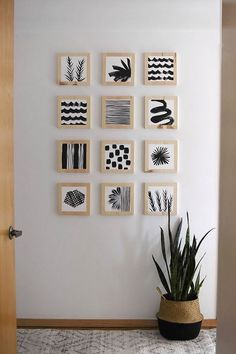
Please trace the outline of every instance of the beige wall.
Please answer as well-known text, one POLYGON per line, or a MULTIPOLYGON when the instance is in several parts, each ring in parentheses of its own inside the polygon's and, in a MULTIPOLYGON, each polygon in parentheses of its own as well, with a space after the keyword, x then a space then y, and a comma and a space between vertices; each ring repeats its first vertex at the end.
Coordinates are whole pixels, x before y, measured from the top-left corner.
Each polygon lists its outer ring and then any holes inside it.
POLYGON ((217 354, 234 354, 236 351, 236 4, 232 4, 223 6, 223 25, 222 84, 222 111, 221 134, 221 160, 220 205, 219 232, 219 276, 218 299, 218 323, 217 354))

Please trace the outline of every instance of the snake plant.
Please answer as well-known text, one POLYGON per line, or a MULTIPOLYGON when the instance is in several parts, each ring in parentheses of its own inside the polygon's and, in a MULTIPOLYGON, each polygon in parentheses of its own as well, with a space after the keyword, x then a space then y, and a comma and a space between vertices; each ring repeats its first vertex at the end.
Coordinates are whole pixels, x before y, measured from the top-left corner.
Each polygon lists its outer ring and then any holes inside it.
POLYGON ((170 221, 170 208, 168 208, 168 241, 169 251, 167 256, 167 250, 165 236, 163 228, 160 228, 161 234, 161 245, 162 255, 164 260, 166 271, 162 270, 153 255, 152 257, 154 262, 161 282, 166 292, 166 296, 169 300, 180 301, 184 301, 196 299, 205 279, 201 279, 201 272, 200 265, 205 253, 197 263, 197 254, 202 243, 207 236, 213 229, 211 229, 197 242, 195 234, 191 239, 190 232, 189 216, 187 212, 187 227, 185 237, 181 235, 182 225, 183 222, 182 217, 179 221, 175 232, 171 230, 170 221))

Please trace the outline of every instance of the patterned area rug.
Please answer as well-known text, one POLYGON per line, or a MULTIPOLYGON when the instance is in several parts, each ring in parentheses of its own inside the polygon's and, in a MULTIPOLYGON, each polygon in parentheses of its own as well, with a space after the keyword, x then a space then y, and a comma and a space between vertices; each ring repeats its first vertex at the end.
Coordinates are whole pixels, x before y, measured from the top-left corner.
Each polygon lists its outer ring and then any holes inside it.
POLYGON ((17 331, 18 343, 18 354, 59 354, 63 353, 70 354, 165 354, 211 354, 215 353, 216 330, 202 330, 198 338, 194 340, 182 342, 178 341, 168 341, 163 338, 157 330, 131 330, 127 331, 117 330, 66 330, 44 329, 20 329, 17 331))

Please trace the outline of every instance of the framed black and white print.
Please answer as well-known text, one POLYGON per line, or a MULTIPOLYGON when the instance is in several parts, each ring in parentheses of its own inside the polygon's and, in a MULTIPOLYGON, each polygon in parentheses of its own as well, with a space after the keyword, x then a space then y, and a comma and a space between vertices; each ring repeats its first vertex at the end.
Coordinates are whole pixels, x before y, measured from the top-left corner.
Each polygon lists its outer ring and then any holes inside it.
POLYGON ((90 183, 58 183, 58 210, 59 214, 66 215, 78 215, 85 216, 90 215, 90 183))
POLYGON ((90 96, 59 96, 58 99, 58 128, 90 128, 90 96))
POLYGON ((102 128, 106 128, 125 129, 133 128, 134 112, 134 97, 130 96, 102 96, 102 128))
POLYGON ((178 144, 177 141, 145 141, 145 172, 173 173, 176 173, 177 171, 178 144))
POLYGON ((89 85, 90 83, 90 53, 65 53, 58 55, 58 84, 61 85, 89 85))
POLYGON ((149 97, 145 97, 145 128, 162 129, 160 128, 172 129, 176 129, 178 122, 178 100, 177 96, 151 96, 153 97, 147 96, 149 97))
POLYGON ((133 183, 103 183, 101 186, 101 214, 103 215, 112 216, 133 215, 134 211, 134 188, 133 183))
POLYGON ((88 173, 90 169, 90 144, 89 140, 67 140, 63 141, 58 141, 58 172, 73 173, 88 173))
POLYGON ((129 140, 125 141, 111 141, 101 141, 101 173, 134 173, 134 142, 129 140))
POLYGON ((144 53, 144 81, 145 85, 176 85, 177 81, 177 68, 176 53, 162 53, 153 52, 151 53, 144 53))
POLYGON ((135 65, 135 55, 131 53, 104 53, 103 56, 102 80, 103 85, 115 85, 132 86, 134 85, 135 65))
POLYGON ((171 215, 177 215, 177 183, 170 183, 149 183, 145 184, 144 194, 144 215, 153 215, 162 216, 168 214, 168 207, 169 205, 171 215))

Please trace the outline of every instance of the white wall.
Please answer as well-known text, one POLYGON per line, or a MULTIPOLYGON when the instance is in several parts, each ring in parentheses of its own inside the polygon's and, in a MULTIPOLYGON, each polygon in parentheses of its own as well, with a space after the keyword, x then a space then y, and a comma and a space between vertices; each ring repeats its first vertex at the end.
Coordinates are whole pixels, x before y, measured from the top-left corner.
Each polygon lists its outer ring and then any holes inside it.
MULTIPOLYGON (((158 308, 159 298, 155 290, 158 280, 151 258, 151 253, 160 254, 158 226, 167 224, 165 218, 142 215, 143 195, 143 182, 177 181, 179 185, 179 216, 190 210, 192 229, 199 237, 212 226, 217 226, 218 202, 219 86, 219 50, 220 46, 219 1, 149 1, 133 0, 107 1, 54 0, 42 2, 29 0, 17 0, 15 14, 15 176, 16 226, 24 230, 24 237, 16 242, 17 296, 18 317, 45 318, 154 318, 158 308), (136 142, 136 171, 134 175, 104 175, 99 172, 99 142, 104 139, 112 139, 131 138, 136 142), (90 51, 92 58, 92 82, 90 87, 65 87, 56 85, 56 54, 64 51, 90 51), (128 217, 104 217, 99 214, 99 184, 106 181, 127 181, 135 183, 135 215, 128 217), (176 51, 178 55, 178 85, 174 87, 149 87, 143 85, 142 53, 146 51, 176 51), (143 173, 143 143, 144 139, 179 139, 179 173, 166 175, 143 173), (90 175, 62 174, 56 173, 56 139, 90 138, 92 143, 90 175), (69 217, 56 215, 56 182, 88 182, 92 183, 92 217, 69 217), (56 95, 92 95, 92 130, 83 130, 58 129, 56 125, 56 95), (101 53, 106 51, 130 51, 136 53, 136 85, 132 87, 106 87, 101 85, 101 53), (145 95, 179 95, 179 127, 177 131, 147 130, 143 129, 145 95), (101 95, 135 95, 135 130, 101 130, 101 95)), ((217 231, 206 240, 202 252, 207 251, 207 256, 203 263, 202 272, 208 276, 201 294, 202 312, 206 318, 216 318, 217 231)))

